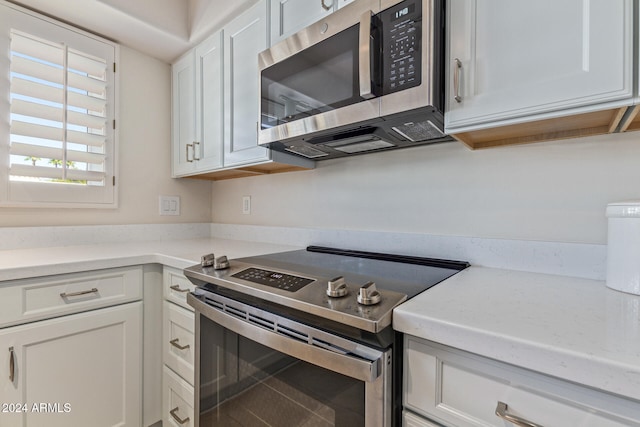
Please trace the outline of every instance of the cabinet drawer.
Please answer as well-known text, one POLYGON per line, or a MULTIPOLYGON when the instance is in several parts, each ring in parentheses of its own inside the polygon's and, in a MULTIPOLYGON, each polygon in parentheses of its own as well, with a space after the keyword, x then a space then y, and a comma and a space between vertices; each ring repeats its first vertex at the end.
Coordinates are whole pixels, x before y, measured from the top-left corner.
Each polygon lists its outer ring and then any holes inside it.
POLYGON ((431 423, 431 422, 412 413, 408 411, 403 411, 402 416, 402 427, 440 427, 440 425, 431 423))
POLYGON ((192 385, 194 384, 194 328, 195 324, 194 319, 194 313, 169 302, 165 301, 163 311, 163 360, 165 364, 192 385))
POLYGON ((163 291, 165 299, 166 299, 187 309, 193 312, 193 308, 186 303, 186 294, 197 287, 184 276, 181 270, 168 267, 165 267, 163 271, 163 291))
POLYGON ((134 301, 142 298, 142 290, 143 274, 141 266, 111 269, 44 277, 40 278, 0 282, 0 327, 8 326, 48 318, 134 301))
POLYGON ((194 388, 165 366, 163 369, 163 414, 162 418, 164 426, 181 427, 190 427, 195 425, 194 412, 194 388))
POLYGON ((405 347, 404 398, 405 408, 446 425, 482 427, 511 425, 496 415, 499 402, 506 404, 506 413, 546 427, 574 425, 600 427, 640 426, 640 403, 617 396, 595 390, 474 355, 406 336, 405 347))

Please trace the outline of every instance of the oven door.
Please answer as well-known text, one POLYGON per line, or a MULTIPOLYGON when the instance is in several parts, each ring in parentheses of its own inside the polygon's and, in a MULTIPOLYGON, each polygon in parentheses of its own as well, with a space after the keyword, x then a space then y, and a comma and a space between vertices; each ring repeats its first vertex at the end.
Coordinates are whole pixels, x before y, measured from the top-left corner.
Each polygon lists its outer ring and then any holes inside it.
POLYGON ((377 119, 380 114, 380 101, 375 97, 378 66, 378 49, 374 46, 375 39, 372 35, 372 16, 379 11, 379 0, 362 0, 353 3, 270 48, 259 55, 260 74, 260 121, 259 144, 265 144, 349 124, 377 119))
POLYGON ((207 293, 207 296, 188 294, 188 301, 196 310, 196 356, 195 401, 196 427, 225 426, 279 426, 288 427, 316 425, 355 427, 391 426, 392 410, 391 387, 391 350, 381 350, 356 343, 219 295, 207 293))

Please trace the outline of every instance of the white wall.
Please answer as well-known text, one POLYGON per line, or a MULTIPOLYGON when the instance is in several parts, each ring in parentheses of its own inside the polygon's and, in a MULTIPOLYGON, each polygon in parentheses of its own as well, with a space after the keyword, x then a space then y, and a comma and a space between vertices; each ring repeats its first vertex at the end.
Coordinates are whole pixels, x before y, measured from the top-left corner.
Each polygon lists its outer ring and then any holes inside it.
POLYGON ((640 132, 472 151, 457 142, 366 155, 317 163, 317 170, 218 182, 213 184, 213 223, 389 231, 460 236, 606 244, 606 222, 605 211, 607 203, 640 197, 640 132), (241 215, 242 195, 251 195, 252 215, 241 215))
POLYGON ((30 226, 116 224, 198 222, 209 222, 211 218, 211 183, 206 181, 170 179, 170 132, 171 128, 170 105, 170 65, 131 49, 122 46, 118 70, 120 77, 120 118, 118 122, 119 142, 119 209, 24 209, 0 208, 0 226, 30 226), (182 215, 178 216, 158 216, 158 195, 180 195, 182 215))

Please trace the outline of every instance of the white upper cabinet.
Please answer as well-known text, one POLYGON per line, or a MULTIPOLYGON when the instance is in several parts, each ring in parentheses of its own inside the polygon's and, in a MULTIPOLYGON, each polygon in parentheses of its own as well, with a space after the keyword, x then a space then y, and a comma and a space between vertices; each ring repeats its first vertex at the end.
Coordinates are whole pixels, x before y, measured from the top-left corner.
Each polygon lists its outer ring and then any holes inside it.
POLYGON ((173 177, 196 176, 205 179, 225 179, 309 169, 314 167, 314 162, 300 157, 274 152, 258 144, 259 79, 258 54, 269 47, 269 8, 272 3, 267 0, 262 0, 231 21, 221 30, 212 35, 173 64, 172 69, 172 147, 173 177))
POLYGON ((217 32, 175 63, 172 70, 173 114, 173 176, 183 176, 222 167, 223 132, 222 115, 223 96, 222 77, 222 32, 217 32))
POLYGON ((223 163, 223 94, 222 63, 223 59, 222 50, 222 32, 217 32, 196 47, 195 52, 196 70, 195 68, 196 88, 195 92, 196 110, 195 120, 197 140, 194 149, 194 156, 197 162, 197 171, 209 170, 221 167, 223 163))
POLYGON ((269 37, 267 21, 269 3, 263 0, 229 23, 224 30, 224 81, 225 93, 224 110, 225 118, 224 141, 224 166, 230 166, 270 160, 269 149, 258 146, 259 82, 258 54, 269 46, 269 37))
POLYGON ((180 176, 191 173, 195 170, 194 155, 195 127, 195 71, 194 52, 192 51, 173 64, 172 71, 172 134, 173 163, 172 176, 180 176))
POLYGON ((630 104, 633 90, 633 27, 632 0, 540 0, 536 1, 516 0, 449 0, 448 5, 448 44, 447 71, 448 75, 445 126, 448 133, 464 132, 616 107, 630 104))
POLYGON ((329 15, 335 11, 353 2, 355 0, 272 0, 270 16, 271 21, 271 43, 272 45, 307 27, 311 24, 329 15))
POLYGON ((330 14, 337 8, 338 3, 348 3, 347 1, 329 0, 271 0, 271 44, 275 44, 300 30, 330 14))

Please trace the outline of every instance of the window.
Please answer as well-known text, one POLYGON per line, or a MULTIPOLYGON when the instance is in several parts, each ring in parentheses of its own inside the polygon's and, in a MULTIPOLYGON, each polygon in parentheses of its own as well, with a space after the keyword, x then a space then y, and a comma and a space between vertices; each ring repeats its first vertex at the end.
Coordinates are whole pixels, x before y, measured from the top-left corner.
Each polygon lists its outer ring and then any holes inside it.
POLYGON ((9 61, 0 61, 0 69, 8 64, 9 85, 0 85, 0 91, 7 91, 8 106, 0 104, 0 113, 9 118, 9 127, 0 125, 0 141, 4 167, 0 174, 0 203, 8 206, 85 207, 115 207, 117 199, 115 179, 116 134, 115 129, 115 62, 118 45, 6 4, 0 4, 0 13, 10 15, 9 19, 0 19, 0 32, 8 45, 9 61))

